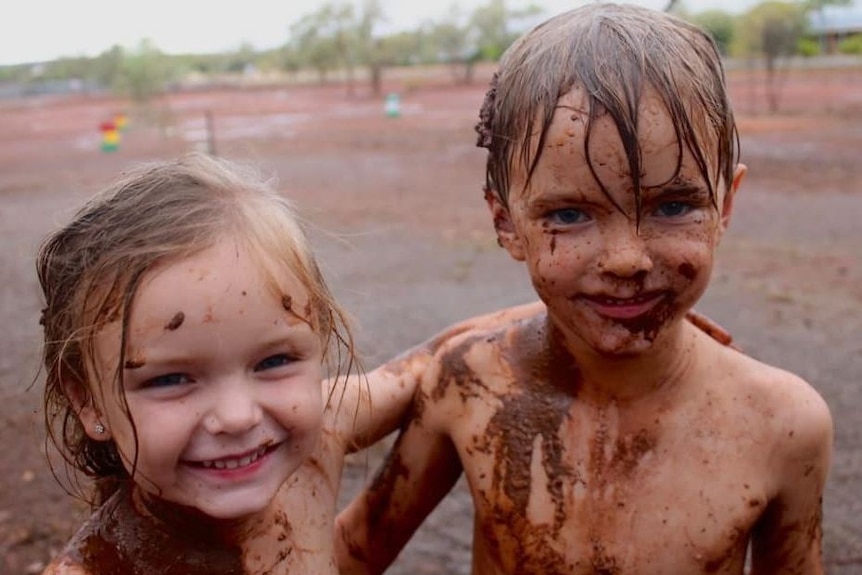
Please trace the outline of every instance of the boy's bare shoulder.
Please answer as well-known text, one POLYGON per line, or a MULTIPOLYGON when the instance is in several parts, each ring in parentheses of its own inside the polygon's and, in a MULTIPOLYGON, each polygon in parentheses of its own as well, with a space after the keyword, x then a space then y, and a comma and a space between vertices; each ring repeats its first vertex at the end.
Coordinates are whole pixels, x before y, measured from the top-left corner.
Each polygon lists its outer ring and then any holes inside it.
POLYGON ((800 450, 819 449, 832 438, 832 417, 828 406, 823 398, 811 384, 796 374, 763 362, 730 348, 722 348, 718 351, 714 371, 724 375, 714 381, 713 389, 724 396, 726 401, 740 405, 740 414, 747 409, 761 416, 767 433, 771 433, 776 442, 775 446, 780 449, 800 450))
POLYGON ((731 348, 721 348, 717 363, 721 373, 725 373, 733 391, 746 391, 761 395, 764 399, 768 399, 775 405, 791 410, 800 409, 804 410, 826 408, 824 400, 811 384, 796 374, 775 366, 763 362, 731 348))
POLYGON ((522 371, 520 364, 526 362, 528 357, 540 352, 542 338, 537 336, 546 329, 546 311, 543 305, 522 309, 517 313, 506 312, 490 321, 478 322, 441 342, 433 354, 421 383, 420 392, 427 400, 439 405, 448 403, 463 406, 474 400, 483 401, 494 401, 513 391, 512 387, 524 383, 512 374, 522 371))

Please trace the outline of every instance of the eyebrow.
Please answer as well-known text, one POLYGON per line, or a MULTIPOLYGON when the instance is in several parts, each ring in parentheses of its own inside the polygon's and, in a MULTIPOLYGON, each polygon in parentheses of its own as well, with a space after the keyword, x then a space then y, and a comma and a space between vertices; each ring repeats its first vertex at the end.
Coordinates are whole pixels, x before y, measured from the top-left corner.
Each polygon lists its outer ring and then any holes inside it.
POLYGON ((690 180, 677 177, 669 182, 652 186, 643 186, 642 190, 646 195, 657 196, 672 195, 682 197, 708 197, 710 194, 708 188, 700 182, 690 180))

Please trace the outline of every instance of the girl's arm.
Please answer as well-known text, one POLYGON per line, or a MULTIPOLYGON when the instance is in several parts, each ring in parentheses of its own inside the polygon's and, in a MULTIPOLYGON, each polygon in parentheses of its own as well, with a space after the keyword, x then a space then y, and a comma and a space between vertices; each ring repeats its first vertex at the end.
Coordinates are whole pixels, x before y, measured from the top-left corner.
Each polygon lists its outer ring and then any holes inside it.
POLYGON ((346 451, 355 451, 367 447, 399 428, 405 420, 414 393, 432 357, 441 345, 455 336, 477 328, 485 329, 497 327, 544 312, 545 306, 540 302, 532 302, 471 318, 453 325, 366 374, 354 374, 338 380, 326 380, 324 388, 330 399, 330 408, 336 416, 334 424, 338 436, 344 440, 346 451))

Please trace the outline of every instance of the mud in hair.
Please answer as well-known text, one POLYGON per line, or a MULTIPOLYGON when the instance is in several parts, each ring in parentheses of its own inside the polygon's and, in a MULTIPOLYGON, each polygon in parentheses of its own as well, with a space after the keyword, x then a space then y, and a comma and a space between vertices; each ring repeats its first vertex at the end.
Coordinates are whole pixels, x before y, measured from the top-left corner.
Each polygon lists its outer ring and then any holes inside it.
POLYGON ((249 248, 275 293, 283 270, 290 269, 309 293, 309 321, 322 339, 329 371, 349 371, 356 367, 352 334, 344 311, 338 306, 324 280, 293 206, 253 169, 202 154, 191 154, 176 161, 137 165, 85 204, 68 223, 45 238, 37 255, 37 272, 45 302, 40 322, 44 332, 42 359, 45 372, 44 405, 48 443, 56 447, 66 465, 64 478, 52 467, 53 474, 69 492, 97 506, 131 478, 113 441, 95 441, 86 434, 76 414, 73 398, 85 405, 93 401, 93 393, 109 385, 124 402, 123 379, 130 310, 140 283, 154 266, 168 264, 195 255, 229 236, 249 248), (94 339, 99 330, 118 321, 122 327, 119 361, 111 381, 98 381, 94 339), (80 486, 81 475, 95 481, 95 491, 89 494, 80 486), (333 366, 333 349, 337 350, 337 365, 333 366))
POLYGON ((480 110, 477 145, 488 149, 485 189, 496 194, 504 205, 508 205, 511 168, 517 160, 527 169, 527 186, 541 157, 545 140, 559 98, 575 87, 582 88, 588 100, 585 143, 588 165, 606 197, 611 195, 596 174, 589 146, 594 120, 608 114, 619 131, 632 178, 636 204, 640 206, 641 151, 637 140, 638 108, 645 89, 649 87, 658 95, 673 123, 679 151, 676 177, 680 168, 684 149, 689 149, 709 189, 714 205, 717 200, 714 182, 730 184, 739 152, 738 135, 725 84, 725 76, 720 56, 713 39, 700 28, 665 13, 631 5, 596 3, 572 10, 549 19, 519 38, 503 55, 480 110))

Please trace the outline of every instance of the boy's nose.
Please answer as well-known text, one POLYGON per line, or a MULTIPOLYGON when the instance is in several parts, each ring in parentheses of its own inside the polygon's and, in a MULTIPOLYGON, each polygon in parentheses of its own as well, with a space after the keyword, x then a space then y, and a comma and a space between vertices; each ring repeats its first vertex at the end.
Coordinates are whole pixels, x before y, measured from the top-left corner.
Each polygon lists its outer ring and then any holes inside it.
POLYGON ((204 427, 210 434, 238 434, 248 431, 261 423, 263 415, 262 409, 252 392, 240 383, 232 383, 217 386, 211 407, 204 420, 204 427))
POLYGON ((645 274, 652 270, 653 264, 648 248, 644 239, 638 232, 636 228, 632 228, 611 230, 605 235, 603 248, 597 263, 600 270, 605 273, 624 278, 630 278, 645 274))

